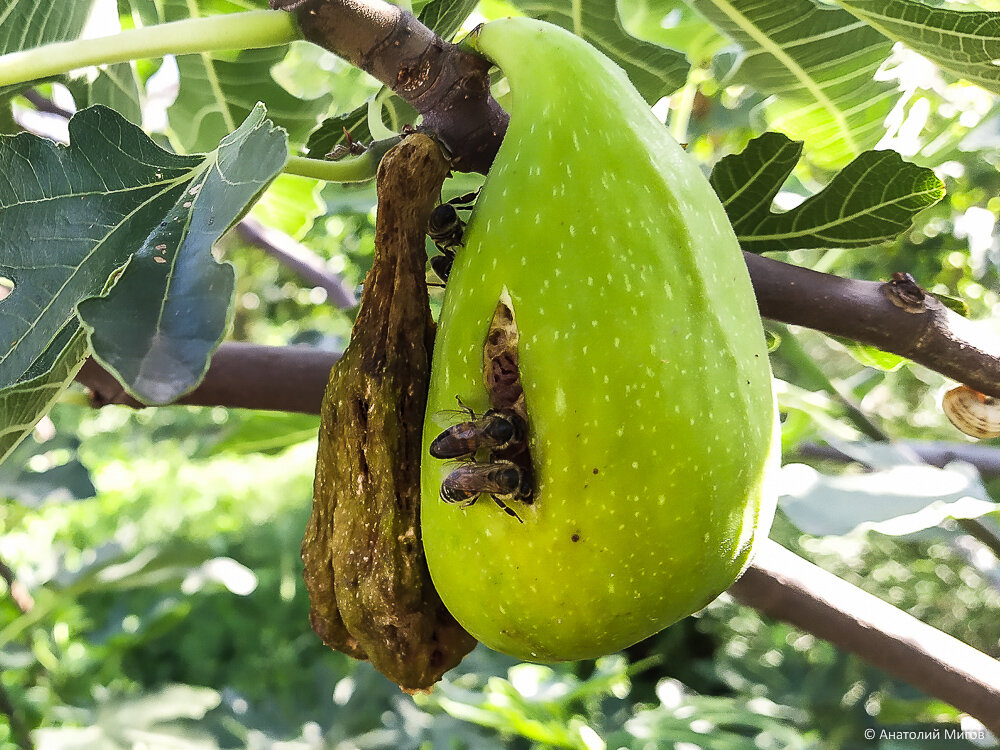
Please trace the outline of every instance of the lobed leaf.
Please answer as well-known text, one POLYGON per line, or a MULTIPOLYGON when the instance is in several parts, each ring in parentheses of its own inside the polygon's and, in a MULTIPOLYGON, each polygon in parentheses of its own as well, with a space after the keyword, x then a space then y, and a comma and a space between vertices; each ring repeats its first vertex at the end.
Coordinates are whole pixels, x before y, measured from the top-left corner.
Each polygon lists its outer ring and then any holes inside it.
MULTIPOLYGON (((286 157, 284 136, 264 120, 262 106, 209 156, 179 156, 160 149, 142 131, 111 110, 98 106, 79 112, 69 123, 71 143, 66 148, 26 133, 0 139, 0 274, 14 280, 14 289, 0 304, 0 389, 16 387, 11 403, 50 403, 39 396, 16 396, 38 377, 36 387, 48 394, 51 372, 68 372, 84 355, 57 368, 78 308, 87 322, 97 356, 127 381, 125 385, 137 398, 161 404, 194 387, 207 365, 207 358, 224 334, 232 288, 232 269, 212 261, 210 247, 281 168, 286 157), (85 300, 109 292, 109 298, 80 307, 85 300)), ((4 423, 26 425, 27 418, 4 423)))
POLYGON ((875 145, 883 134, 883 122, 899 96, 893 83, 872 80, 876 71, 890 53, 893 41, 843 10, 817 5, 811 0, 692 0, 693 6, 743 49, 730 82, 744 83, 771 97, 765 104, 769 127, 808 142, 811 159, 823 167, 836 168, 875 145))
POLYGON ((209 358, 227 330, 235 280, 232 265, 216 263, 211 252, 213 244, 245 211, 282 168, 288 155, 284 134, 265 118, 263 105, 257 105, 250 117, 206 158, 158 224, 152 228, 105 297, 85 299, 77 306, 80 317, 88 328, 95 357, 118 377, 132 395, 148 403, 169 403, 197 385, 207 369, 209 358))
POLYGON ((526 15, 556 24, 581 36, 624 69, 632 82, 647 102, 652 104, 685 84, 689 65, 682 53, 634 37, 625 30, 616 3, 609 3, 602 0, 514 0, 513 4, 526 15))
POLYGON ((933 7, 911 0, 836 0, 839 5, 886 36, 903 43, 959 77, 974 83, 995 94, 1000 94, 1000 69, 996 62, 1000 57, 1000 13, 983 11, 962 11, 933 7))
MULTIPOLYGON (((84 361, 89 349, 85 334, 76 320, 71 320, 57 335, 50 346, 38 356, 21 380, 12 386, 0 391, 0 463, 2 463, 30 432, 72 380, 84 361)), ((3 321, 3 308, 0 302, 0 321, 3 321)))
POLYGON ((768 132, 752 140, 743 152, 725 157, 717 163, 710 177, 711 184, 721 199, 743 249, 753 252, 800 249, 867 246, 890 240, 910 228, 914 215, 943 198, 944 186, 932 170, 906 162, 894 151, 867 151, 856 158, 836 174, 826 187, 793 209, 779 213, 771 211, 772 201, 798 161, 803 146, 778 133, 768 132))

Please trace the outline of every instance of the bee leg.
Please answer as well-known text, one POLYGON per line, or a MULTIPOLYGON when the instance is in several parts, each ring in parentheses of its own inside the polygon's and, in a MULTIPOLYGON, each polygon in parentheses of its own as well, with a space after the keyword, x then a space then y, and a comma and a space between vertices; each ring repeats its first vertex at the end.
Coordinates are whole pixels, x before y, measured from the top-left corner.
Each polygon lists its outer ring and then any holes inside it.
POLYGON ((460 196, 455 197, 448 201, 449 203, 457 208, 466 207, 471 208, 471 204, 475 202, 479 194, 479 189, 460 196))
POLYGON ((460 504, 460 507, 464 508, 472 506, 478 499, 478 496, 474 496, 474 497, 460 504))
MULTIPOLYGON (((452 249, 444 247, 437 243, 438 249, 443 253, 430 259, 430 264, 432 269, 442 281, 446 283, 450 274, 451 268, 455 259, 455 253, 452 249)), ((445 286, 443 282, 441 286, 445 286)))
POLYGON ((460 409, 469 415, 470 420, 475 420, 476 416, 474 410, 463 402, 460 397, 461 396, 456 395, 456 400, 458 403, 460 409))
POLYGON ((504 512, 513 517, 523 524, 523 520, 517 515, 515 511, 505 504, 499 497, 495 495, 490 495, 495 502, 504 512))

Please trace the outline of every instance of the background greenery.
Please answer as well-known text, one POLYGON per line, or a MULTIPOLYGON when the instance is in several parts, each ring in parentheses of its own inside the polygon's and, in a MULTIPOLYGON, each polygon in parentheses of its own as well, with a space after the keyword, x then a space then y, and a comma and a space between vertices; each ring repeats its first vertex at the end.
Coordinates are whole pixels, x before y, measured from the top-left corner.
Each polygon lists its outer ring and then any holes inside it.
MULTIPOLYGON (((35 596, 31 613, 21 614, 9 596, 0 597, 0 679, 22 727, 0 716, 0 748, 23 746, 27 730, 38 748, 618 748, 960 748, 977 746, 966 741, 864 739, 864 729, 956 729, 960 713, 796 629, 764 618, 724 596, 702 612, 623 652, 594 662, 546 666, 521 664, 480 647, 430 695, 406 696, 365 665, 328 651, 310 631, 297 549, 309 510, 316 417, 177 407, 133 411, 120 407, 88 410, 81 390, 71 390, 0 470, 0 556, 35 596)), ((913 460, 876 444, 844 404, 857 404, 869 421, 894 438, 965 442, 939 412, 945 378, 909 363, 889 369, 862 365, 872 353, 810 331, 770 326, 781 342, 771 359, 780 385, 786 463, 797 463, 802 445, 827 442, 851 453, 853 463, 812 463, 817 471, 792 469, 772 538, 850 581, 993 656, 1000 656, 1000 515, 990 511, 974 529, 945 516, 915 530, 892 521, 936 501, 972 497, 993 504, 998 479, 955 464, 934 475, 948 490, 935 495, 913 485, 886 492, 883 473, 913 460), (846 479, 859 503, 830 503, 846 479)), ((894 242, 850 250, 778 252, 773 256, 840 275, 879 280, 907 270, 928 290, 962 298, 981 327, 998 330, 996 218, 1000 112, 994 95, 887 41, 875 66, 888 107, 873 114, 879 132, 865 130, 865 148, 880 143, 939 173, 949 194, 894 242)), ((770 126, 795 135, 810 125, 764 61, 757 71, 737 67, 739 37, 717 16, 720 3, 624 0, 619 7, 624 30, 638 38, 683 52, 692 69, 670 67, 673 84, 643 90, 653 102, 677 89, 668 125, 707 167, 770 126)), ((239 271, 233 338, 271 344, 305 343, 338 350, 348 338, 353 311, 339 311, 274 260, 229 235, 219 247, 239 271)), ((254 214, 302 240, 353 287, 360 282, 371 260, 375 192, 284 176, 271 187, 254 214)), ((275 76, 258 94, 300 147, 322 115, 348 114, 379 91, 372 80, 302 42, 245 60, 232 76, 275 76)), ((194 85, 182 85, 174 105, 148 130, 181 152, 211 148, 225 129, 212 118, 193 122, 196 107, 227 109, 243 94, 230 87, 213 103, 194 85)), ((125 67, 115 86, 68 81, 78 106, 115 99, 124 115, 155 111, 158 62, 125 67)), ((819 144, 806 138, 805 155, 778 199, 787 208, 825 185, 850 156, 841 139, 819 144)), ((123 26, 190 13, 192 3, 119 1, 123 26)), ((557 19, 565 4, 482 2, 476 20, 525 10, 557 19)), ((612 26, 600 4, 587 3, 594 40, 613 46, 632 37, 612 26)), ((262 2, 201 2, 204 13, 261 8, 262 2)), ((38 126, 25 99, 12 98, 14 116, 38 126)), ((855 43, 844 33, 827 44, 829 60, 855 43)), ((445 196, 467 192, 475 181, 463 176, 446 186, 445 196)), ((1000 3, 952 5, 996 11, 1000 3)), ((241 64, 240 55, 215 55, 223 63, 241 64)))

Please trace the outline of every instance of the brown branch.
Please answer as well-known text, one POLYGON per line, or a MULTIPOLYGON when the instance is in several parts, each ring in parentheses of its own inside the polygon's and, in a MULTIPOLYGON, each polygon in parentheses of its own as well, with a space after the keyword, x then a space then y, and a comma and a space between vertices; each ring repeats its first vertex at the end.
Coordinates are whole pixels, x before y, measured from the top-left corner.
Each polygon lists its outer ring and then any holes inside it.
POLYGON ((495 156, 506 129, 508 116, 490 94, 488 74, 490 63, 456 45, 447 42, 417 20, 411 13, 381 0, 271 0, 271 7, 294 11, 305 38, 329 50, 378 79, 413 106, 423 117, 421 129, 433 134, 449 153, 451 165, 458 170, 486 172, 495 156))
POLYGON ((359 303, 353 290, 336 274, 328 270, 325 263, 321 257, 288 235, 248 217, 243 219, 235 228, 237 232, 244 241, 260 248, 291 270, 308 283, 326 290, 329 303, 339 308, 351 308, 359 303))
MULTIPOLYGON (((941 468, 954 461, 963 461, 974 466, 983 478, 990 479, 1000 477, 1000 448, 972 443, 959 443, 939 441, 923 441, 909 440, 897 442, 915 453, 925 463, 941 468)), ((855 459, 833 446, 814 443, 805 443, 796 447, 795 454, 805 458, 831 460, 839 462, 851 462, 855 459)))
POLYGON ((944 700, 978 719, 996 736, 1000 738, 1000 663, 984 654, 806 561, 769 540, 758 552, 753 566, 728 590, 737 600, 766 614, 789 623, 830 642, 930 695, 944 700))
MULTIPOLYGON (((307 347, 287 347, 265 346, 226 341, 215 353, 205 378, 199 387, 176 402, 180 404, 273 410, 317 414, 330 370, 341 354, 307 347)), ((90 358, 77 375, 76 380, 91 390, 93 405, 121 404, 141 409, 145 406, 127 394, 115 378, 90 358)))
POLYGON ((1000 358, 980 341, 967 320, 946 308, 940 301, 916 287, 890 281, 884 283, 849 279, 817 272, 750 253, 744 253, 762 316, 852 339, 907 358, 989 395, 1000 397, 1000 358))
POLYGON ((27 613, 34 607, 34 601, 29 590, 18 580, 12 568, 4 561, 0 558, 0 575, 7 584, 10 595, 15 604, 22 613, 27 613))

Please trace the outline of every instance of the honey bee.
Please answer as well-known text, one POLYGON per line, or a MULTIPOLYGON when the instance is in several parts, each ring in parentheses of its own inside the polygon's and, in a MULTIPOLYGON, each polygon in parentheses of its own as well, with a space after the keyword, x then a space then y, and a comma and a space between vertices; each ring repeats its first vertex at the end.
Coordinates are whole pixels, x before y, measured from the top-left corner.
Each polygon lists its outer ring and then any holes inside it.
POLYGON ((456 256, 456 248, 462 246, 466 223, 459 215, 458 211, 470 210, 478 195, 478 190, 454 198, 435 207, 432 212, 428 221, 427 234, 442 254, 431 259, 431 267, 441 280, 446 282, 456 256))
POLYGON ((527 427, 523 419, 511 409, 490 409, 477 418, 471 409, 466 409, 471 419, 453 425, 441 433, 432 441, 429 450, 431 456, 440 459, 453 459, 473 456, 481 449, 489 449, 493 451, 503 451, 518 443, 525 441, 527 434, 527 427))
POLYGON ((462 464, 449 473, 442 483, 440 495, 442 501, 467 507, 475 503, 481 494, 488 494, 504 512, 523 523, 522 519, 503 501, 512 499, 530 503, 531 491, 531 481, 527 473, 520 467, 510 461, 498 461, 494 463, 483 464, 470 462, 462 464))

